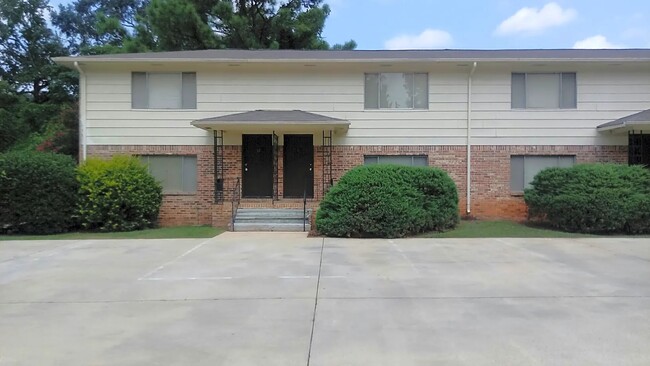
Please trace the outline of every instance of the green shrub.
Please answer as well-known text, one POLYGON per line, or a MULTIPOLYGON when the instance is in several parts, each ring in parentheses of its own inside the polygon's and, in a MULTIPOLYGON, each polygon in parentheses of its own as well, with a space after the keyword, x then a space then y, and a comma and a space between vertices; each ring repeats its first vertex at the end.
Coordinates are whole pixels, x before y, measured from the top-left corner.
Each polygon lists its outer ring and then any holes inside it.
POLYGON ((162 187, 148 172, 146 167, 135 157, 123 156, 115 156, 111 160, 89 159, 78 168, 78 179, 80 184, 79 211, 80 220, 83 227, 90 230, 109 231, 127 231, 141 229, 154 226, 156 222, 162 200, 162 187))
POLYGON ((436 168, 399 166, 395 165, 372 165, 356 167, 345 174, 341 179, 325 196, 317 213, 316 224, 318 231, 325 235, 337 237, 400 237, 420 232, 434 230, 443 231, 454 227, 459 222, 457 189, 452 179, 443 171, 436 168))
POLYGON ((75 224, 75 217, 78 185, 75 176, 75 163, 71 157, 57 154, 26 151, 14 151, 0 155, 0 231, 11 233, 45 234, 62 232, 66 231, 75 224))
POLYGON ((534 177, 531 188, 525 190, 524 197, 529 209, 529 216, 547 222, 557 228, 567 231, 587 233, 607 233, 626 232, 635 233, 650 232, 650 170, 642 167, 613 164, 585 164, 567 168, 552 168, 544 170, 534 177))

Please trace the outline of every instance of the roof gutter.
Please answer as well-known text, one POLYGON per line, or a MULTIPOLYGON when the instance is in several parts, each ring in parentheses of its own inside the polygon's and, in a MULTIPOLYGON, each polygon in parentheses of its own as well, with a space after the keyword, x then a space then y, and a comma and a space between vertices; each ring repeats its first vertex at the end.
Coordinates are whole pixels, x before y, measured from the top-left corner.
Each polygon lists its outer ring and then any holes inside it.
POLYGON ((86 114, 86 76, 84 72, 79 65, 79 64, 76 60, 73 65, 75 69, 79 72, 80 79, 79 80, 79 140, 81 147, 81 162, 85 161, 87 157, 87 141, 86 139, 87 135, 86 114))
POLYGON ((466 214, 468 217, 471 213, 471 132, 472 110, 472 77, 475 72, 479 62, 474 61, 468 76, 467 99, 467 122, 466 155, 467 153, 466 159, 467 163, 466 164, 467 171, 466 172, 466 214))

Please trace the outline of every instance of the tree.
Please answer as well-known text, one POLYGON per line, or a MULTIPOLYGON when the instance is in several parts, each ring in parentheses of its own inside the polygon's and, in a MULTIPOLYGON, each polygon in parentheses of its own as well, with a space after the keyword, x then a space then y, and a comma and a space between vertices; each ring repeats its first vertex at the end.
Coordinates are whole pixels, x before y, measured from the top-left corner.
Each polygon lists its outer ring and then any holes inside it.
POLYGON ((216 32, 223 35, 224 43, 228 48, 249 49, 260 49, 264 48, 279 49, 329 49, 329 44, 321 37, 326 18, 330 15, 330 8, 320 0, 288 0, 279 3, 275 0, 218 0, 214 10, 215 19, 212 24, 216 32))
MULTIPOLYGON (((330 8, 321 0, 109 0, 77 0, 71 4, 62 6, 52 16, 53 22, 65 36, 73 53, 91 54, 129 52, 191 50, 222 48, 253 49, 330 49, 329 45, 321 36, 330 8)), ((357 45, 353 40, 341 45, 334 45, 331 49, 354 49, 357 45)))
POLYGON ((103 53, 101 48, 106 48, 110 51, 111 47, 120 48, 126 42, 131 41, 133 34, 137 32, 139 25, 149 1, 145 0, 77 0, 70 4, 59 6, 58 10, 52 12, 52 24, 60 30, 65 38, 72 53, 103 53))
POLYGON ((154 40, 157 49, 168 51, 209 49, 221 46, 219 39, 214 32, 206 22, 207 14, 200 14, 194 4, 187 0, 152 0, 146 11, 147 17, 145 21, 149 24, 152 35, 150 38, 154 40))
POLYGON ((19 94, 29 94, 32 101, 38 103, 47 102, 52 95, 49 91, 54 91, 57 97, 65 99, 65 95, 70 91, 64 83, 51 82, 61 74, 68 78, 71 76, 70 72, 52 62, 51 57, 67 55, 66 50, 58 39, 48 27, 45 18, 45 13, 50 10, 46 0, 0 0, 0 77, 8 82, 11 87, 19 94), (49 90, 52 86, 55 90, 49 90))

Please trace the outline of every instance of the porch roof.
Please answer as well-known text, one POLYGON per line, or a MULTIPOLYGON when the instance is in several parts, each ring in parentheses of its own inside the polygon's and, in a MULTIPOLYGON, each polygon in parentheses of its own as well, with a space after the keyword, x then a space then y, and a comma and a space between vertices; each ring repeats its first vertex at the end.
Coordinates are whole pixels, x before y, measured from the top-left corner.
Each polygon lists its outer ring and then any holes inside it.
POLYGON ((208 130, 244 130, 249 131, 257 129, 269 129, 298 131, 331 130, 341 130, 346 131, 351 123, 346 120, 298 110, 257 110, 196 120, 190 123, 196 127, 208 130))
POLYGON ((602 124, 597 127, 598 131, 627 132, 634 129, 638 129, 641 130, 646 129, 650 131, 650 109, 649 109, 630 115, 602 124))

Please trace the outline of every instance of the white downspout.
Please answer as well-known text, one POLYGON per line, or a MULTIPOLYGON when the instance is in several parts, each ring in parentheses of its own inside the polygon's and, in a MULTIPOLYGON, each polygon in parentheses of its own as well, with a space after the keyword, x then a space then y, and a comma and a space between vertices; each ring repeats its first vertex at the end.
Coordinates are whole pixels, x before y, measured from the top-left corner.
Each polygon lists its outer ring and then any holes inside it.
POLYGON ((477 62, 474 62, 471 69, 468 77, 467 100, 467 143, 466 148, 467 158, 466 156, 467 161, 466 168, 467 168, 466 177, 466 215, 469 216, 471 212, 471 129, 472 95, 472 77, 477 67, 477 62))
POLYGON ((74 66, 79 73, 80 80, 79 85, 79 140, 81 144, 81 162, 85 161, 87 156, 87 143, 86 138, 87 134, 86 127, 86 78, 85 74, 79 65, 78 61, 74 61, 74 66))

